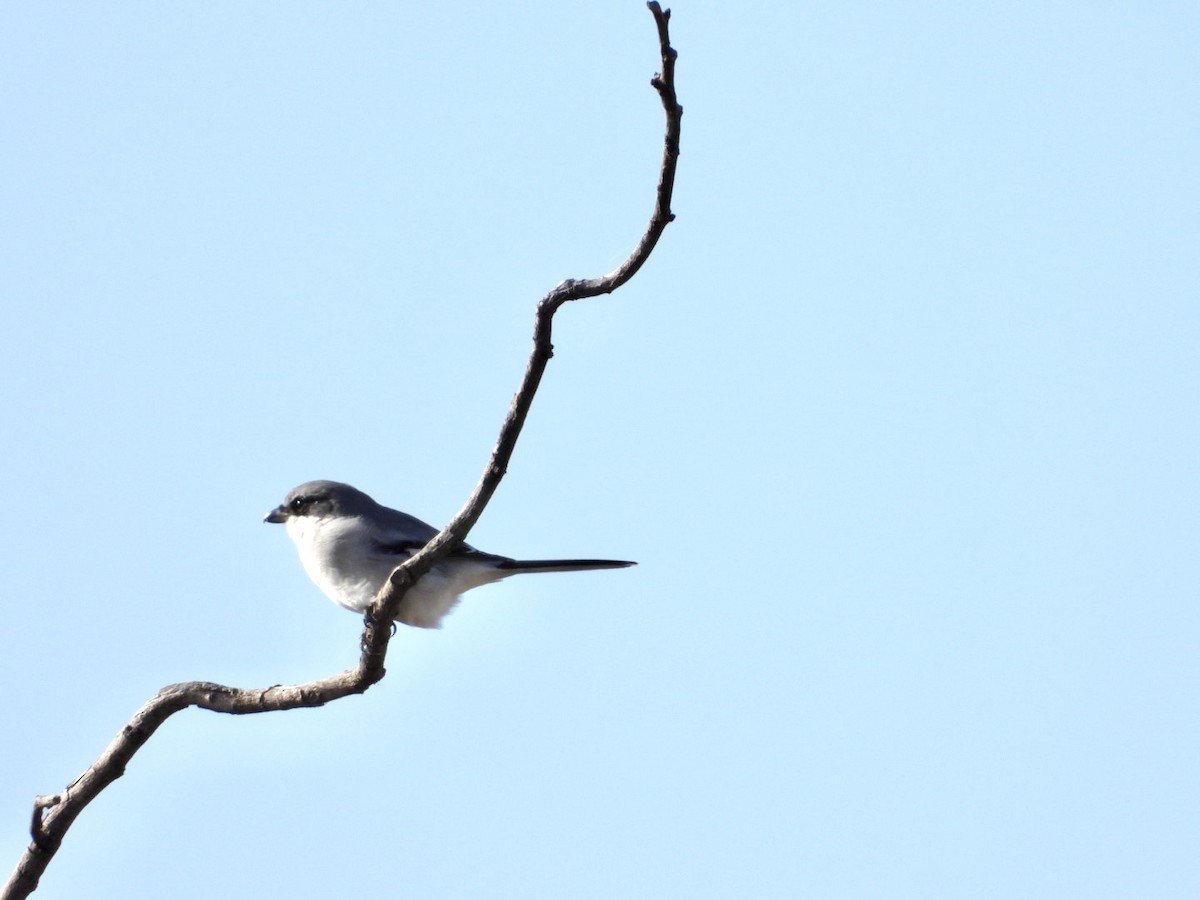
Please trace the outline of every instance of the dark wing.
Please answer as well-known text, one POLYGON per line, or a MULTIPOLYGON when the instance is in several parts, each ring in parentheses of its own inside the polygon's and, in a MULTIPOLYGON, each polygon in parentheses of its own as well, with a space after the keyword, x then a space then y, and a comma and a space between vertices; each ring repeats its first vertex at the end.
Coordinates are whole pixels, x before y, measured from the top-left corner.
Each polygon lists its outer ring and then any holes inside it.
POLYGON ((409 540, 375 540, 374 547, 380 554, 396 556, 398 563, 410 557, 422 548, 426 542, 409 540))
MULTIPOLYGON (((424 547, 427 541, 407 539, 375 539, 374 546, 379 553, 397 557, 397 563, 404 561, 424 547)), ((511 563, 512 559, 480 551, 467 544, 461 544, 450 552, 449 559, 456 560, 471 560, 479 562, 502 563, 511 563)))

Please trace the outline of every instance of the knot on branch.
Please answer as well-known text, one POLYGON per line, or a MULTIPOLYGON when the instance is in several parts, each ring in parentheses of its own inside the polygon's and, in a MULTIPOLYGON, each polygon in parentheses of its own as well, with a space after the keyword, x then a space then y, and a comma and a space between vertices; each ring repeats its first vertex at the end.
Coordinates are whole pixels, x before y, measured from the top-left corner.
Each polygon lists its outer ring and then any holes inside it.
POLYGON ((46 811, 59 805, 63 799, 61 794, 42 795, 35 798, 30 828, 30 834, 34 844, 41 850, 47 850, 52 848, 54 844, 50 839, 45 829, 45 817, 46 811))

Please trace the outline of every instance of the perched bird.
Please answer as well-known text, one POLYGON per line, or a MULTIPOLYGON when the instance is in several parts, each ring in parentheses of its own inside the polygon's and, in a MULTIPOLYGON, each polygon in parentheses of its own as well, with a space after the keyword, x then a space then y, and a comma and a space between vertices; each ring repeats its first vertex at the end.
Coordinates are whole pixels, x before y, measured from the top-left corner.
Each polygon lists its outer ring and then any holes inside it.
MULTIPOLYGON (((376 503, 370 496, 346 484, 318 479, 293 488, 282 504, 266 515, 264 522, 285 524, 289 536, 296 545, 305 571, 316 585, 339 606, 364 613, 394 570, 435 536, 439 530, 412 516, 376 503)), ((430 570, 404 595, 395 620, 415 627, 436 628, 467 590, 517 574, 620 568, 636 565, 628 561, 586 559, 521 561, 480 551, 463 543, 430 570)))

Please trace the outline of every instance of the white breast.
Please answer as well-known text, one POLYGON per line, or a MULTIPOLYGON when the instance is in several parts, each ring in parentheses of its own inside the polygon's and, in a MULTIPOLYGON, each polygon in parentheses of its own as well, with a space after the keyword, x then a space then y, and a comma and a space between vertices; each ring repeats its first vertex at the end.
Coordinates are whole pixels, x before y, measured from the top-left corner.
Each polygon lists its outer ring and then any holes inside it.
POLYGON ((364 612, 396 564, 381 560, 372 553, 369 531, 359 518, 343 517, 322 520, 306 516, 290 517, 286 524, 287 532, 297 547, 302 564, 312 581, 335 603, 353 611, 364 612))
MULTIPOLYGON (((378 551, 373 531, 358 517, 337 517, 322 519, 298 515, 287 520, 286 529, 297 548, 305 571, 326 596, 342 607, 361 613, 367 609, 387 579, 405 557, 378 551)), ((444 617, 457 603, 462 592, 504 577, 505 573, 484 562, 458 560, 441 562, 406 593, 396 616, 397 621, 414 627, 437 628, 444 617)))

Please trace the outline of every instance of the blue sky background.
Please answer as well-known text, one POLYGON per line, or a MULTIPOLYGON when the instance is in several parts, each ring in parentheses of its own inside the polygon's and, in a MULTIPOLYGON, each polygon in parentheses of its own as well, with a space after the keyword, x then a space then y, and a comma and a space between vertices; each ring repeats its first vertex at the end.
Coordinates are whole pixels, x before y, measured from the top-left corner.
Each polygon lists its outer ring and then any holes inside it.
MULTIPOLYGON (((429 898, 1194 897, 1200 894, 1200 520, 1200 126, 1200 8, 1194 3, 679 3, 673 5, 684 135, 673 224, 647 267, 619 293, 561 310, 554 359, 506 479, 471 541, 516 556, 608 556, 640 560, 633 570, 519 579, 472 593, 440 632, 400 630, 379 687, 321 710, 239 718, 189 711, 172 719, 73 828, 36 896, 50 898, 385 895, 429 898)), ((653 20, 634 2, 581 4, 9 3, 0 10, 0 334, 5 617, 0 665, 0 862, 6 873, 26 843, 31 799, 69 783, 161 685, 196 678, 257 687, 322 677, 355 663, 360 620, 329 603, 306 579, 284 534, 260 520, 296 482, 336 477, 439 525, 457 511, 482 469, 526 360, 535 300, 560 279, 606 272, 627 254, 649 215, 662 131, 653 20)))

